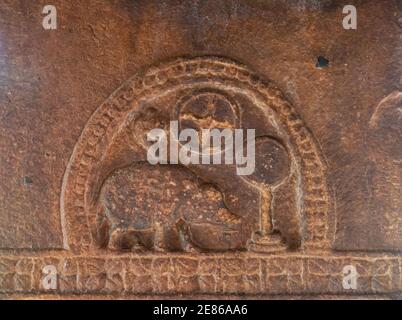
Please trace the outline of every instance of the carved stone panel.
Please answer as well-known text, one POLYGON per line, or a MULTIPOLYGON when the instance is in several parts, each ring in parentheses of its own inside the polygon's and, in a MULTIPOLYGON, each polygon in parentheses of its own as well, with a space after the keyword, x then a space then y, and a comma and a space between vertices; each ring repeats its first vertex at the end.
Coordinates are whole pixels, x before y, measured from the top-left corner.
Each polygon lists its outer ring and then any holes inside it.
POLYGON ((224 251, 229 250, 274 251, 286 249, 286 245, 295 248, 328 248, 331 239, 330 220, 330 201, 325 178, 325 169, 317 144, 301 118, 276 87, 260 78, 245 67, 225 59, 205 57, 185 60, 181 59, 161 65, 134 77, 116 91, 92 116, 78 141, 64 177, 61 206, 66 248, 79 252, 99 249, 162 251, 224 251), (150 165, 147 160, 147 132, 153 128, 167 129, 169 122, 177 119, 179 125, 205 128, 211 123, 216 128, 227 126, 242 128, 256 127, 256 170, 249 176, 237 175, 234 165, 150 165))
MULTIPOLYGON (((19 34, 11 21, 0 23, 0 74, 0 106, 0 129, 4 138, 0 145, 0 295, 8 298, 121 296, 135 298, 158 295, 173 297, 226 297, 314 296, 375 295, 392 298, 402 292, 402 207, 401 198, 402 102, 400 69, 401 6, 391 0, 379 13, 377 1, 357 2, 359 12, 359 29, 348 31, 342 28, 342 6, 335 1, 275 1, 271 3, 219 1, 164 3, 160 1, 119 1, 100 5, 99 11, 112 14, 101 23, 101 17, 93 13, 86 18, 78 18, 69 6, 59 1, 61 27, 51 35, 38 27, 31 30, 35 39, 44 33, 49 37, 40 49, 35 45, 23 52, 11 37, 19 34), (175 163, 171 152, 166 163, 150 164, 148 153, 153 143, 149 132, 158 128, 167 134, 169 151, 175 144, 178 154, 186 151, 186 143, 177 136, 186 128, 200 134, 204 129, 255 130, 255 171, 246 175, 238 175, 238 164, 175 163), (64 59, 47 61, 46 47, 53 58, 57 44, 66 49, 64 59), (383 35, 382 46, 366 45, 371 41, 378 41, 379 34, 383 35), (54 286, 46 282, 48 275, 56 275, 54 286), (25 68, 31 53, 33 68, 25 68), (392 18, 399 23, 384 24, 392 18), (11 45, 4 50, 2 41, 11 45)), ((0 5, 0 17, 36 8, 32 3, 23 8, 8 3, 0 5)), ((73 1, 80 14, 96 5, 73 1)), ((232 151, 211 149, 207 151, 224 157, 232 151)), ((206 147, 209 141, 199 139, 199 146, 206 147)), ((38 21, 29 21, 26 29, 42 19, 39 14, 38 21)), ((247 145, 242 135, 241 146, 247 145)))

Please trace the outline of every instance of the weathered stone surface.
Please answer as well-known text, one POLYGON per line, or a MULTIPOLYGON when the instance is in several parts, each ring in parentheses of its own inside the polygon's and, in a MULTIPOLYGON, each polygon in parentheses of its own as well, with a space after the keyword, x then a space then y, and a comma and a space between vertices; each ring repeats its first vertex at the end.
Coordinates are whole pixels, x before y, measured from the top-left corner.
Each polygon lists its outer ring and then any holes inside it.
POLYGON ((0 295, 10 298, 27 297, 127 297, 175 296, 230 297, 239 295, 249 297, 343 297, 347 295, 397 298, 402 293, 402 115, 402 8, 400 2, 311 0, 239 1, 52 1, 58 11, 58 29, 43 30, 42 1, 23 2, 1 1, 0 7, 0 295), (234 165, 152 165, 147 162, 147 133, 154 128, 167 129, 172 120, 177 120, 180 128, 256 129, 256 170, 251 176, 239 176, 234 165), (347 4, 355 4, 358 14, 358 30, 344 30, 342 7, 347 4), (359 274, 355 289, 344 288, 346 266, 353 266, 359 274), (50 289, 44 281, 49 265, 56 270, 56 287, 50 289), (329 65, 317 65, 317 58, 329 65))

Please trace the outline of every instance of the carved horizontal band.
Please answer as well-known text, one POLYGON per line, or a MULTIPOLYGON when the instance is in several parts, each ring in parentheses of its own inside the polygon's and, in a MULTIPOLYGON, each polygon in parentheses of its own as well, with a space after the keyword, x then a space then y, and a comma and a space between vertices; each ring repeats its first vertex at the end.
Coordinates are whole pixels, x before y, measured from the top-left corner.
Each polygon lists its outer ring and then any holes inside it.
POLYGON ((105 257, 19 257, 11 256, 0 259, 0 293, 7 293, 96 294, 193 294, 302 294, 307 292, 311 294, 332 294, 393 293, 402 291, 402 258, 389 256, 370 257, 340 256, 325 258, 306 255, 274 256, 252 255, 254 256, 240 255, 231 257, 215 255, 199 257, 189 255, 169 256, 157 256, 105 257), (57 290, 45 290, 41 285, 44 275, 42 270, 45 265, 54 265, 58 271, 57 290), (344 289, 342 285, 343 269, 347 265, 354 265, 358 273, 357 288, 353 290, 344 289))

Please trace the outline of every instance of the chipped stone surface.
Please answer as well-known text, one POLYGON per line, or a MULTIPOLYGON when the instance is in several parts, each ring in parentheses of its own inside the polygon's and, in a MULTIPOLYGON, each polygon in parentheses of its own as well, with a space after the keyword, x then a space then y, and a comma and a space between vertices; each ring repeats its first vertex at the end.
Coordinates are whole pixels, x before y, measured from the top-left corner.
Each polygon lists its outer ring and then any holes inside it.
POLYGON ((169 297, 245 297, 250 298, 353 297, 400 298, 402 290, 402 157, 401 2, 347 1, 358 9, 358 30, 343 30, 342 2, 329 0, 313 1, 126 1, 52 1, 58 10, 58 30, 46 31, 42 28, 42 1, 23 3, 5 0, 0 7, 0 297, 114 298, 169 297), (233 165, 151 165, 146 163, 147 133, 151 128, 167 129, 171 120, 177 120, 181 128, 256 128, 256 172, 250 176, 238 176, 233 165), (353 266, 358 274, 355 290, 344 288, 345 266, 353 266), (43 281, 47 265, 56 268, 56 288, 49 289, 43 281), (317 60, 329 62, 317 67, 317 60))

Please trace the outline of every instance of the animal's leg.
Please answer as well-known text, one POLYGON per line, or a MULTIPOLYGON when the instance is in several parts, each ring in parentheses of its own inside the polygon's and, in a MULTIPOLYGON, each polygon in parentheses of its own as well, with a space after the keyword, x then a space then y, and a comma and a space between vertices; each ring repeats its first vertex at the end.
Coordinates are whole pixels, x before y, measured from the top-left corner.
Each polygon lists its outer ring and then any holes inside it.
POLYGON ((98 211, 96 226, 96 238, 97 242, 101 248, 105 248, 108 246, 110 238, 109 237, 110 225, 109 220, 106 215, 102 206, 98 211))
POLYGON ((183 220, 185 219, 179 219, 176 224, 174 229, 177 234, 179 238, 179 241, 180 249, 186 252, 199 252, 198 248, 194 246, 193 242, 191 241, 188 224, 183 220))
POLYGON ((154 243, 154 230, 152 229, 138 230, 122 228, 115 228, 112 232, 110 238, 109 244, 109 248, 113 250, 119 250, 142 251, 148 251, 153 249, 154 243))

